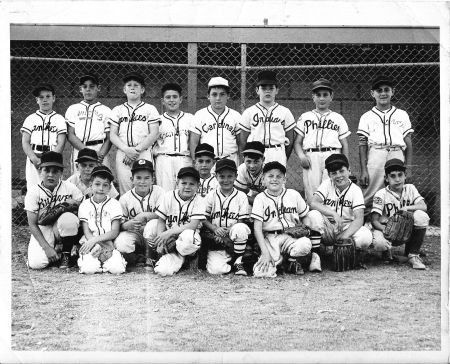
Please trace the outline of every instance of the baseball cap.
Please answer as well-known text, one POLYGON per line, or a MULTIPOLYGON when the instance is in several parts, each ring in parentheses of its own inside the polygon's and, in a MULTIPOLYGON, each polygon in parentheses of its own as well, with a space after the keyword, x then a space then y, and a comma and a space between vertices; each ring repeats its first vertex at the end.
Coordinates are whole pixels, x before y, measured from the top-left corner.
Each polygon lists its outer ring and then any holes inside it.
POLYGON ((41 162, 39 166, 39 167, 56 166, 54 167, 64 168, 63 161, 63 157, 61 153, 56 152, 52 151, 47 151, 49 152, 44 152, 41 156, 41 162))
POLYGON ((385 75, 378 75, 372 80, 372 84, 371 89, 374 90, 376 89, 383 84, 392 87, 394 86, 393 80, 389 77, 385 75))
POLYGON ((395 158, 389 160, 385 163, 384 170, 385 168, 385 173, 388 174, 393 171, 405 171, 406 169, 406 167, 403 161, 399 159, 395 158))
POLYGON ((222 170, 226 169, 231 170, 236 172, 237 170, 236 163, 232 160, 224 158, 217 161, 215 169, 216 173, 222 170))
POLYGON ((221 77, 214 77, 212 78, 211 78, 208 84, 208 88, 219 86, 229 88, 229 84, 227 80, 221 77))
POLYGON ((101 177, 104 177, 108 179, 112 182, 114 179, 114 177, 110 169, 107 167, 103 165, 98 165, 100 166, 97 166, 92 170, 91 177, 92 178, 97 175, 101 177))
POLYGON ((264 156, 265 148, 263 144, 261 142, 257 141, 253 141, 251 142, 247 142, 242 153, 244 154, 244 155, 249 153, 258 154, 262 156, 264 156))
POLYGON ((92 161, 98 162, 98 156, 96 151, 92 149, 88 148, 84 148, 79 151, 76 161, 75 159, 75 162, 92 161))
POLYGON ((136 160, 132 165, 131 170, 132 173, 138 170, 147 170, 153 173, 154 171, 153 163, 145 159, 138 159, 140 160, 136 160))
POLYGON ((195 150, 195 158, 199 157, 203 155, 210 156, 211 158, 215 158, 214 148, 210 145, 206 143, 202 143, 198 144, 195 150))
POLYGON ((344 154, 342 154, 336 153, 338 154, 333 154, 328 157, 325 161, 325 168, 330 171, 334 171, 342 167, 343 166, 347 166, 345 167, 349 168, 349 162, 347 158, 344 154))
POLYGON ((144 87, 145 87, 145 82, 144 77, 140 74, 136 72, 132 72, 127 74, 122 78, 123 83, 126 83, 131 80, 137 81, 139 83, 144 87))
POLYGON ((258 75, 258 77, 257 86, 264 85, 278 85, 278 84, 275 71, 271 71, 265 70, 267 71, 261 71, 258 75))
POLYGON ((52 92, 53 95, 55 95, 55 90, 53 86, 49 84, 40 84, 34 88, 32 92, 33 96, 38 97, 39 97, 41 91, 48 91, 52 92))
POLYGON ((85 84, 84 83, 85 81, 90 80, 96 85, 100 84, 99 83, 99 80, 97 76, 93 74, 89 73, 82 75, 79 79, 79 85, 85 84))
POLYGON ((281 163, 276 161, 272 161, 265 164, 263 168, 263 173, 265 173, 271 170, 275 169, 279 170, 284 174, 286 174, 286 167, 282 164, 281 163))
POLYGON ((190 176, 195 178, 198 182, 200 180, 200 176, 198 171, 193 167, 184 167, 180 169, 177 176, 178 179, 186 176, 190 176))
POLYGON ((312 83, 312 90, 313 92, 318 89, 327 89, 331 91, 333 91, 332 85, 330 81, 324 78, 320 78, 320 79, 312 83))

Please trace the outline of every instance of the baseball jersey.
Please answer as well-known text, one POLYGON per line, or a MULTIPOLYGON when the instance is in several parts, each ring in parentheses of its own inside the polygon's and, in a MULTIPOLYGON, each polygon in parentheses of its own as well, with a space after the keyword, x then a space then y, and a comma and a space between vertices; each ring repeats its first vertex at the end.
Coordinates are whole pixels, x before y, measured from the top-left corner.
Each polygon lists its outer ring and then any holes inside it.
POLYGON ((180 112, 177 117, 170 116, 169 114, 165 113, 161 116, 161 120, 159 128, 159 136, 156 142, 156 146, 154 148, 154 154, 156 155, 162 153, 180 153, 189 156, 189 148, 188 141, 189 131, 192 125, 194 116, 192 114, 181 111, 180 112))
MULTIPOLYGON (((92 189, 89 185, 84 184, 80 177, 80 173, 75 173, 68 178, 67 181, 75 185, 83 194, 85 199, 88 198, 92 197, 93 193, 92 189)), ((113 183, 111 181, 111 188, 108 194, 108 196, 112 198, 116 198, 119 194, 115 187, 113 183)))
POLYGON ((159 217, 166 221, 166 226, 168 230, 174 226, 181 226, 190 223, 192 219, 205 220, 205 206, 203 198, 196 194, 190 199, 185 201, 179 197, 178 190, 174 190, 165 193, 160 203, 155 212, 159 217))
POLYGON ((283 188, 282 193, 278 196, 272 196, 266 190, 256 196, 253 205, 251 217, 262 222, 263 224, 263 231, 282 230, 296 225, 300 223, 300 219, 306 216, 309 211, 309 207, 299 193, 292 189, 283 188))
POLYGON ((335 112, 330 110, 326 113, 322 114, 315 110, 311 110, 302 114, 298 120, 295 127, 295 132, 304 138, 302 148, 307 149, 323 147, 336 148, 342 148, 340 140, 345 138, 351 134, 348 128, 348 126, 343 116, 335 112))
POLYGON ((368 138, 368 144, 400 146, 403 150, 406 146, 404 139, 407 135, 414 132, 408 114, 404 111, 393 106, 389 110, 381 111, 375 107, 363 114, 360 119, 357 133, 368 138))
POLYGON ((149 133, 149 126, 152 124, 159 124, 160 120, 159 114, 154 106, 144 102, 141 102, 134 107, 126 102, 113 108, 109 117, 109 123, 118 127, 118 134, 121 140, 125 142, 129 147, 133 147, 139 144, 149 133))
POLYGON ((360 187, 350 181, 350 185, 342 191, 341 191, 336 187, 331 179, 327 179, 320 185, 314 195, 317 195, 322 201, 324 205, 328 206, 337 212, 342 217, 345 224, 350 223, 355 219, 354 211, 358 209, 365 209, 363 194, 360 187))
POLYGON ((53 111, 49 114, 45 114, 38 110, 33 114, 29 115, 25 120, 20 132, 31 134, 30 143, 41 146, 49 146, 50 150, 54 150, 57 145, 57 139, 58 135, 67 133, 67 129, 65 120, 63 116, 53 111))
POLYGON ((286 133, 295 127, 295 120, 290 110, 283 106, 276 103, 268 109, 260 103, 258 103, 244 110, 242 117, 242 121, 240 125, 241 129, 250 133, 249 137, 247 141, 260 141, 267 147, 269 146, 284 145, 286 133))
POLYGON ((83 196, 82 192, 74 185, 67 181, 60 181, 53 191, 51 191, 44 186, 43 182, 32 186, 30 190, 27 193, 24 200, 24 209, 38 214, 38 219, 42 214, 43 210, 47 208, 47 207, 52 208, 70 199, 80 201, 83 196))
POLYGON ((102 202, 98 203, 94 201, 93 197, 83 201, 80 205, 78 212, 78 216, 81 221, 88 223, 88 226, 95 237, 106 233, 112 230, 112 222, 115 220, 122 220, 122 210, 119 201, 118 201, 107 196, 102 202))
POLYGON ((119 201, 121 205, 124 218, 128 220, 133 218, 140 213, 145 212, 155 212, 156 208, 160 203, 162 198, 165 193, 165 190, 159 186, 153 184, 151 193, 148 194, 142 197, 136 193, 135 188, 132 189, 120 197, 119 201))
POLYGON ((417 189, 413 184, 405 184, 402 191, 401 195, 399 195, 390 189, 389 186, 380 190, 374 195, 373 202, 373 206, 371 212, 376 212, 381 215, 389 217, 393 215, 401 208, 405 206, 413 205, 425 199, 420 195, 417 189))
POLYGON ((65 115, 65 119, 68 125, 74 128, 76 136, 84 143, 91 141, 98 141, 106 139, 106 133, 110 131, 110 126, 108 122, 108 118, 111 112, 111 109, 99 102, 92 104, 90 104, 84 101, 79 102, 79 103, 71 105, 67 110, 65 115))
POLYGON ((205 199, 206 209, 205 216, 213 224, 220 227, 230 227, 237 223, 238 221, 249 217, 248 212, 248 201, 247 197, 243 192, 233 189, 232 193, 229 196, 225 196, 221 191, 219 186, 216 190, 209 192, 205 199))
POLYGON ((212 174, 209 178, 205 179, 200 178, 199 185, 197 193, 202 197, 205 197, 210 191, 214 190, 219 187, 219 184, 215 175, 212 174))
POLYGON ((241 119, 241 115, 236 111, 227 107, 225 107, 224 111, 219 115, 214 112, 211 105, 196 112, 194 116, 193 124, 190 130, 194 133, 200 135, 200 143, 207 143, 214 147, 214 152, 217 157, 224 157, 237 152, 237 137, 240 132, 239 126, 241 119))
POLYGON ((263 167, 261 170, 255 177, 249 172, 245 163, 243 163, 238 167, 237 176, 234 185, 244 190, 248 189, 252 192, 257 193, 264 191, 265 187, 263 184, 263 167))

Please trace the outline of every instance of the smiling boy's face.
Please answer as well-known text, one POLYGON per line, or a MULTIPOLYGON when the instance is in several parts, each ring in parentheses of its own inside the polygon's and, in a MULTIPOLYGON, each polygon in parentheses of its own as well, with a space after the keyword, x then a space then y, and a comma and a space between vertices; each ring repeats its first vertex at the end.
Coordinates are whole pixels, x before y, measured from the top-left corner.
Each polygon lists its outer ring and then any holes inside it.
POLYGON ((141 169, 142 170, 137 170, 133 173, 132 178, 132 182, 135 189, 138 194, 143 195, 147 194, 150 190, 151 187, 153 183, 153 174, 149 170, 141 169))
POLYGON ((60 178, 61 180, 62 174, 63 172, 61 168, 53 166, 46 166, 41 168, 40 175, 44 186, 49 189, 52 190, 58 185, 60 178))
POLYGON ((284 173, 278 169, 272 169, 265 172, 263 180, 264 180, 264 184, 267 188, 268 191, 272 193, 278 193, 282 190, 284 185, 286 182, 286 177, 284 173))
POLYGON ((182 199, 186 200, 194 196, 198 189, 199 182, 196 178, 189 176, 184 176, 180 178, 179 178, 177 182, 177 186, 179 191, 179 195, 182 199))
POLYGON ((178 92, 179 91, 172 90, 168 90, 166 91, 165 91, 163 96, 162 101, 166 111, 171 112, 175 112, 179 110, 182 102, 182 98, 178 92))
POLYGON ((350 180, 349 178, 350 174, 350 170, 344 165, 342 165, 342 166, 332 171, 328 171, 328 174, 330 178, 333 182, 336 187, 340 189, 344 188, 349 184, 350 180))

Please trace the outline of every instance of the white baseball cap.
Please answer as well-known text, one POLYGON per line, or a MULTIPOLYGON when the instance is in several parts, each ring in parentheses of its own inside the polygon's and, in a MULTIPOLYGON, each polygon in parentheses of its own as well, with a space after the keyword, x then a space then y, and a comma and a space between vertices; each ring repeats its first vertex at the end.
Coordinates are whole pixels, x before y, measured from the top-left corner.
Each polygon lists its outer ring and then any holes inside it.
POLYGON ((229 84, 227 80, 221 77, 212 77, 208 84, 208 88, 218 86, 223 86, 229 88, 229 84))

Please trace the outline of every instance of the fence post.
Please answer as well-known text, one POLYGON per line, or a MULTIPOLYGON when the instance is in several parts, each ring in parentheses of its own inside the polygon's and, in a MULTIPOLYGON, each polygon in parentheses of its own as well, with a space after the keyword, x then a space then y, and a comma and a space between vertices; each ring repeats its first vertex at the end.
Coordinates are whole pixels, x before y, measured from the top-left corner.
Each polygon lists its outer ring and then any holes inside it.
POLYGON ((245 110, 246 102, 246 67, 247 61, 246 63, 247 55, 247 44, 242 43, 244 44, 241 44, 241 106, 241 113, 245 110))
MULTIPOLYGON (((197 109, 197 69, 193 69, 189 68, 188 71, 188 111, 193 114, 197 109)), ((197 65, 197 55, 198 47, 197 43, 188 43, 188 64, 197 65)))

